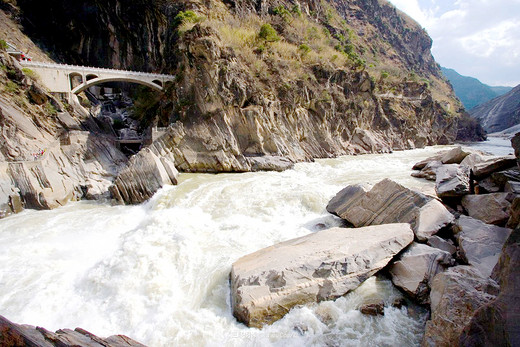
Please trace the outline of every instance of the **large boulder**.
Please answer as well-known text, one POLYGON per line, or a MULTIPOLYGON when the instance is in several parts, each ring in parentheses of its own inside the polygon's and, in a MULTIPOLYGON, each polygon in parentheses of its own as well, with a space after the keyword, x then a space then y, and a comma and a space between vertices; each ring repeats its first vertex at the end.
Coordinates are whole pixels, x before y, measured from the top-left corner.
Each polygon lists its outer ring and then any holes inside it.
POLYGON ((492 194, 474 195, 467 195, 462 198, 462 205, 471 217, 481 220, 486 223, 504 226, 509 218, 509 211, 511 204, 508 199, 510 194, 506 193, 490 193, 492 194))
POLYGON ((514 156, 510 155, 511 156, 494 157, 486 160, 482 162, 476 164, 472 167, 472 171, 473 175, 476 179, 482 179, 492 174, 492 173, 508 169, 514 167, 516 164, 516 160, 514 156))
POLYGON ((135 204, 141 203, 147 200, 161 188, 165 185, 172 185, 177 184, 178 171, 175 169, 173 157, 169 156, 157 156, 155 152, 146 147, 130 159, 127 167, 120 172, 111 188, 111 192, 115 199, 124 203, 135 204))
POLYGON ((391 275, 392 282, 420 303, 425 304, 429 303, 430 283, 436 274, 445 270, 446 267, 454 264, 454 260, 450 253, 422 244, 414 243, 407 248, 405 252, 401 254, 400 258, 390 266, 389 271, 391 275))
POLYGON ((455 236, 459 245, 461 256, 468 264, 472 265, 476 268, 485 276, 490 276, 494 267, 498 260, 502 248, 504 244, 511 232, 511 229, 496 226, 488 224, 476 219, 467 216, 461 215, 459 219, 455 222, 454 228, 455 236))
POLYGON ((421 170, 426 167, 430 163, 436 161, 440 162, 443 164, 460 164, 468 155, 475 154, 479 155, 483 154, 482 152, 473 150, 462 149, 462 146, 457 147, 450 150, 439 153, 431 157, 425 159, 413 165, 413 170, 421 170))
POLYGON ((518 290, 520 287, 520 227, 511 233, 503 249, 498 263, 493 271, 492 278, 496 280, 500 286, 500 292, 497 299, 483 306, 476 311, 471 321, 466 327, 461 335, 460 342, 460 346, 520 346, 520 291, 518 290))
POLYGON ((457 346, 461 332, 470 321, 475 311, 493 300, 498 292, 498 286, 495 281, 486 276, 482 275, 477 269, 471 266, 457 266, 448 269, 436 275, 432 282, 430 295, 431 311, 431 320, 427 322, 425 333, 421 346, 457 346))
POLYGON ((0 316, 0 346, 27 346, 50 347, 74 347, 78 346, 93 347, 101 346, 108 347, 146 347, 146 346, 124 335, 114 335, 107 338, 101 338, 81 328, 76 328, 75 330, 65 329, 60 329, 54 333, 43 328, 13 323, 4 317, 0 316))
POLYGON ((413 233, 409 225, 404 223, 368 227, 355 229, 343 228, 334 228, 321 231, 274 245, 242 257, 233 264, 230 277, 233 313, 238 320, 251 327, 261 327, 265 324, 270 324, 281 318, 294 306, 307 303, 337 298, 358 287, 362 282, 387 265, 393 257, 413 241, 413 233))
POLYGON ((372 187, 367 193, 360 188, 349 188, 337 194, 329 203, 327 210, 344 219, 356 227, 394 223, 410 223, 418 240, 425 240, 453 221, 454 217, 441 203, 434 198, 409 189, 389 179, 384 179, 372 187))
POLYGON ((454 164, 440 166, 436 171, 436 187, 435 187, 437 195, 442 198, 453 197, 460 197, 470 193, 470 169, 466 166, 454 164))

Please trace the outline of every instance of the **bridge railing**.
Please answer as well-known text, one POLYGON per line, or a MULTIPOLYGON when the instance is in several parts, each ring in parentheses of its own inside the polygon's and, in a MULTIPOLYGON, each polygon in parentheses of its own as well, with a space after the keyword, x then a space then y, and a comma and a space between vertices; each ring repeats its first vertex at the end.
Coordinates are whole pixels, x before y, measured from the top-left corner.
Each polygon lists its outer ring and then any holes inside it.
POLYGON ((34 67, 49 68, 63 70, 67 70, 77 72, 95 72, 99 73, 104 72, 119 74, 138 76, 147 77, 157 78, 172 79, 176 77, 174 75, 160 74, 142 72, 127 70, 121 70, 105 68, 83 66, 71 65, 67 64, 55 63, 49 63, 29 61, 21 61, 20 64, 27 67, 34 67))

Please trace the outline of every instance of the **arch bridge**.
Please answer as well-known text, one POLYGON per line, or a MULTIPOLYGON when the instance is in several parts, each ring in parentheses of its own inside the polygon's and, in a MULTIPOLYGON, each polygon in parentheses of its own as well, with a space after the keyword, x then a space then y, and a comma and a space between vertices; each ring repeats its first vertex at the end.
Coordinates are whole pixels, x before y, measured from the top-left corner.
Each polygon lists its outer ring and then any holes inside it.
POLYGON ((24 68, 29 68, 38 74, 40 80, 51 92, 60 93, 68 93, 77 94, 94 85, 107 82, 132 82, 147 86, 158 90, 162 90, 166 82, 174 80, 175 76, 171 75, 139 72, 102 68, 79 66, 63 64, 36 62, 30 61, 19 61, 24 68))

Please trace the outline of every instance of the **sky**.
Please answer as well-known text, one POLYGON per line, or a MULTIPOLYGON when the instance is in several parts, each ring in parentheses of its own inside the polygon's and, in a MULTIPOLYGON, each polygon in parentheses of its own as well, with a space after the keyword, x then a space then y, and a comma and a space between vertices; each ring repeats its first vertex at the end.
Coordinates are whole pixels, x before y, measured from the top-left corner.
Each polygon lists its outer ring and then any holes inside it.
POLYGON ((396 7, 417 21, 428 33, 433 40, 432 52, 436 60, 441 66, 454 69, 462 75, 474 77, 486 84, 493 86, 515 86, 520 84, 520 0, 390 0, 396 7))

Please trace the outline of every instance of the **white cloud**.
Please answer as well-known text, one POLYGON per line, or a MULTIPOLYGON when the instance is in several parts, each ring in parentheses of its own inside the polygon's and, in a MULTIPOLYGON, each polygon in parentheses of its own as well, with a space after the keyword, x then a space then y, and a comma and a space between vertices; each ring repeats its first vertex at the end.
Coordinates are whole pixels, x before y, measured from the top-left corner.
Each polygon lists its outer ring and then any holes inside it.
POLYGON ((506 84, 513 86, 520 83, 520 0, 390 0, 393 4, 416 20, 425 27, 434 41, 432 51, 436 59, 441 65, 453 68, 462 74, 478 78, 483 82, 491 85, 506 84))

